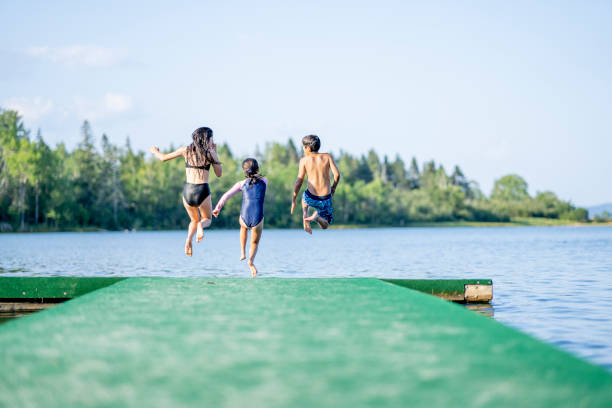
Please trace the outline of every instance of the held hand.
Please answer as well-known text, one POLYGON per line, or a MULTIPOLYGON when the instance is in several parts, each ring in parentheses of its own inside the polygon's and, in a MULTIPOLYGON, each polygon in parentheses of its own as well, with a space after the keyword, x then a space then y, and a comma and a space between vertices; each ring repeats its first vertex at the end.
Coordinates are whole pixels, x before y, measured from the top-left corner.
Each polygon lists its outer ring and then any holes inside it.
POLYGON ((159 148, 156 146, 152 146, 151 148, 150 146, 149 152, 150 152, 154 154, 159 153, 159 148))
POLYGON ((214 142, 210 142, 212 143, 209 146, 209 150, 212 156, 216 159, 218 159, 217 150, 217 146, 214 142))
POLYGON ((291 214, 293 214, 295 206, 296 206, 296 199, 294 199, 296 198, 292 199, 291 212, 291 214))
POLYGON ((217 218, 220 212, 220 210, 218 209, 214 209, 212 213, 215 218, 217 218))

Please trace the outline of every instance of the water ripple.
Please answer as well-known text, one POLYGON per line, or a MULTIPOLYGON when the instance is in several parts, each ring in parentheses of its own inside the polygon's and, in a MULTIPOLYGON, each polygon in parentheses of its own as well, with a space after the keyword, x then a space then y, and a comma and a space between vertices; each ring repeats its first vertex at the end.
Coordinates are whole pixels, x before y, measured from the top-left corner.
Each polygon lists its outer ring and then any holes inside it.
MULTIPOLYGON (((316 230, 312 237, 298 230, 265 230, 256 262, 263 277, 351 277, 368 276, 396 278, 489 278, 494 280, 494 318, 606 367, 612 371, 612 227, 532 227, 528 228, 424 228, 392 229, 316 230)), ((194 256, 190 259, 183 254, 184 232, 180 232, 0 234, 0 276, 104 276, 249 277, 249 271, 245 263, 239 261, 238 232, 211 230, 202 244, 194 244, 194 256)))

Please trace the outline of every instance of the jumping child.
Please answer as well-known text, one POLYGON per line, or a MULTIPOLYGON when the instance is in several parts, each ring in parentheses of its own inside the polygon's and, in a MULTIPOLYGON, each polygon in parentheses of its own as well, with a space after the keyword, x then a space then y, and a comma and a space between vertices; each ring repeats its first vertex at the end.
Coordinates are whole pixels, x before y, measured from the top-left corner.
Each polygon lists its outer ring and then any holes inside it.
POLYGON ((305 156, 300 160, 298 174, 292 198, 291 213, 292 215, 296 204, 297 194, 301 188, 305 175, 308 177, 307 188, 303 194, 302 200, 303 218, 303 228, 307 233, 312 234, 311 221, 315 221, 320 225, 322 229, 327 229, 333 220, 332 202, 332 198, 340 179, 340 174, 330 154, 318 152, 321 144, 319 137, 315 135, 309 135, 302 138, 303 150, 305 156), (330 169, 334 177, 334 183, 330 187, 330 169), (313 214, 308 217, 308 207, 314 208, 313 214))
POLYGON ((217 218, 220 211, 229 198, 236 194, 238 191, 242 191, 242 203, 241 212, 239 217, 240 229, 241 261, 246 259, 245 253, 246 249, 247 231, 251 229, 251 240, 248 263, 253 278, 257 275, 258 271, 254 264, 254 261, 263 229, 264 214, 263 210, 265 194, 268 180, 259 173, 259 168, 257 160, 253 158, 248 158, 243 161, 242 166, 246 179, 239 181, 229 190, 220 199, 212 213, 217 218))
POLYGON ((189 145, 181 147, 172 153, 164 154, 159 151, 158 147, 153 146, 148 150, 163 162, 182 156, 185 161, 186 181, 183 191, 183 204, 190 218, 190 222, 185 247, 185 254, 192 257, 192 238, 197 229, 196 242, 201 242, 204 237, 203 228, 210 227, 212 207, 209 187, 208 183, 210 166, 212 165, 216 177, 222 177, 222 168, 217 155, 216 146, 213 140, 213 130, 207 127, 200 127, 191 134, 193 142, 189 145))

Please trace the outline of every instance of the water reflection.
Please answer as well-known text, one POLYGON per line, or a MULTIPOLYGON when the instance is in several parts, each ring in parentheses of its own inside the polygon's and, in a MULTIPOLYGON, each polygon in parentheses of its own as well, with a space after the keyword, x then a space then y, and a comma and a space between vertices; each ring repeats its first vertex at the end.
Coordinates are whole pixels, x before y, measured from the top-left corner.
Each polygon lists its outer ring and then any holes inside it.
POLYGON ((472 311, 491 318, 494 318, 494 306, 488 303, 467 303, 463 305, 465 306, 465 308, 472 311))

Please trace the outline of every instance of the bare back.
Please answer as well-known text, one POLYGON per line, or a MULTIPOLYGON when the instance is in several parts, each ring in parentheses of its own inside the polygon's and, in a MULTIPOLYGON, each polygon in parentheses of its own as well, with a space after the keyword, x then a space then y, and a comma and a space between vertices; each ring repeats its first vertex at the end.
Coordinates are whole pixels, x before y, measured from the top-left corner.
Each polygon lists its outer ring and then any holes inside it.
POLYGON ((304 167, 307 177, 307 188, 312 194, 320 196, 325 196, 331 193, 330 178, 330 174, 331 156, 326 153, 312 153, 301 159, 301 163, 304 167))
MULTIPOLYGON (((193 168, 185 167, 186 175, 186 182, 194 184, 200 184, 209 182, 209 169, 205 169, 193 168)), ((185 151, 184 155, 188 163, 194 163, 194 158, 187 158, 188 153, 185 151)), ((206 164, 211 165, 207 163, 198 163, 197 166, 203 166, 206 164)))

